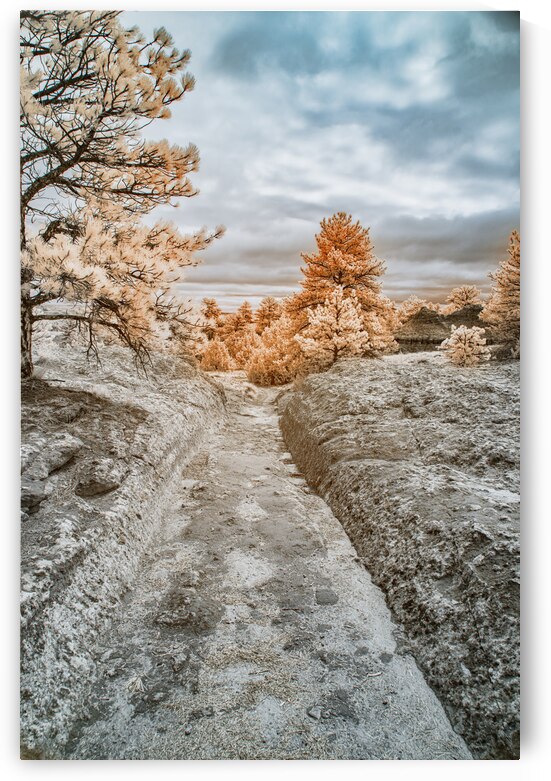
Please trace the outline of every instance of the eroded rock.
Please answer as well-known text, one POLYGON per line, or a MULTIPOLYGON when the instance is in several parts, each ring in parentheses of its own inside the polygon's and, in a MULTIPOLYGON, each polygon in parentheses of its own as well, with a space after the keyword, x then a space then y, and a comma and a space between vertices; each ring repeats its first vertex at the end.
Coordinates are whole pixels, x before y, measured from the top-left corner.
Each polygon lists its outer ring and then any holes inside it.
POLYGON ((426 354, 389 356, 379 361, 357 360, 342 361, 326 374, 309 376, 298 389, 280 397, 282 431, 296 464, 336 513, 404 631, 400 643, 401 651, 412 653, 446 708, 452 723, 479 758, 517 758, 519 749, 519 364, 489 364, 482 368, 462 370, 446 365, 439 355, 426 354))
POLYGON ((75 489, 75 493, 79 496, 84 497, 93 497, 102 495, 110 492, 118 488, 125 478, 128 472, 128 468, 126 463, 108 458, 96 458, 85 465, 80 472, 75 489))
POLYGON ((22 446, 22 473, 35 480, 43 480, 53 473, 68 464, 83 447, 82 440, 65 432, 60 432, 34 440, 22 446))
MULTIPOLYGON (((38 328, 34 346, 42 377, 22 384, 22 472, 23 502, 21 552, 22 598, 21 625, 21 737, 23 756, 59 757, 77 719, 86 717, 84 702, 96 675, 95 643, 110 622, 123 594, 131 586, 144 551, 164 516, 174 482, 222 416, 224 407, 218 389, 182 360, 164 356, 154 356, 154 380, 138 375, 126 349, 105 345, 102 349, 102 367, 88 363, 83 345, 59 347, 54 325, 38 328)), ((106 681, 120 679, 125 663, 114 659, 102 673, 106 681)))
POLYGON ((36 512, 40 505, 47 496, 46 485, 43 481, 34 479, 24 476, 21 480, 21 508, 24 513, 31 514, 36 512))
POLYGON ((324 588, 320 589, 317 589, 315 593, 316 601, 317 605, 335 605, 338 601, 338 595, 332 590, 328 588, 324 588))

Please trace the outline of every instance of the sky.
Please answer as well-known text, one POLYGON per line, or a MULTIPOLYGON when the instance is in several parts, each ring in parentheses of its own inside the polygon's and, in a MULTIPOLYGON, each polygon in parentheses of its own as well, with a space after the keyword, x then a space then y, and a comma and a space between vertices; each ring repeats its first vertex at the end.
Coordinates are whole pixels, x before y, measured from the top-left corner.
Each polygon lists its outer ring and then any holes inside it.
POLYGON ((153 215, 175 221, 184 232, 203 226, 226 225, 226 234, 201 254, 202 265, 188 271, 184 291, 193 298, 214 297, 229 311, 246 298, 255 306, 263 295, 285 296, 299 287, 301 252, 312 252, 321 219, 343 210, 369 228, 375 254, 387 263, 382 292, 398 301, 413 293, 440 302, 458 284, 477 284, 487 293, 491 283, 487 276, 505 255, 510 231, 519 227, 520 102, 519 97, 519 15, 514 12, 139 12, 122 14, 123 24, 137 24, 145 34, 164 25, 178 48, 191 50, 190 72, 196 77, 196 89, 173 107, 171 119, 151 124, 146 135, 183 145, 194 142, 201 152, 200 170, 191 177, 200 195, 182 200, 179 208, 161 207, 153 215))

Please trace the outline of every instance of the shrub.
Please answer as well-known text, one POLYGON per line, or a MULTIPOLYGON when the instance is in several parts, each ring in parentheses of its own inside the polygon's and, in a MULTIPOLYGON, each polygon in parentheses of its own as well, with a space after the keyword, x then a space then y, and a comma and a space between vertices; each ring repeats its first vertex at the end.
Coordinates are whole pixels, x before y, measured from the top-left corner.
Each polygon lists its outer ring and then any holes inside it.
POLYGON ((486 345, 485 332, 484 328, 460 326, 456 328, 452 326, 452 333, 450 337, 442 342, 439 349, 444 351, 451 362, 456 365, 461 366, 473 366, 477 365, 481 362, 489 360, 491 354, 489 349, 486 345))
POLYGON ((247 367, 247 376, 250 381, 263 386, 287 384, 292 381, 298 374, 304 361, 302 353, 298 345, 293 338, 294 332, 293 324, 289 317, 282 315, 263 331, 260 347, 253 352, 247 367))
POLYGON ((232 359, 224 343, 217 339, 213 339, 207 343, 201 358, 200 367, 206 371, 231 371, 234 367, 232 359))

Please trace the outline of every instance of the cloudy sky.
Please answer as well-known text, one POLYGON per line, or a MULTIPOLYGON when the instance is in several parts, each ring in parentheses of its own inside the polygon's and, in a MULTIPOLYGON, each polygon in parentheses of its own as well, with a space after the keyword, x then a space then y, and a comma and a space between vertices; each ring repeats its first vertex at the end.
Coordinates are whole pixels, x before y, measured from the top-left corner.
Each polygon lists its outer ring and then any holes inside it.
POLYGON ((229 310, 247 298, 255 305, 263 295, 285 296, 299 285, 300 251, 311 251, 321 218, 344 210, 370 228, 376 254, 387 262, 383 291, 398 301, 411 293, 442 301, 451 287, 465 282, 488 289, 488 274, 505 254, 509 232, 519 226, 519 15, 511 12, 211 12, 124 13, 123 22, 138 25, 146 34, 162 24, 173 36, 176 46, 193 51, 189 69, 197 81, 195 90, 174 108, 171 120, 154 123, 147 135, 183 144, 193 141, 201 152, 201 170, 192 177, 201 194, 182 202, 178 209, 161 209, 156 214, 176 221, 184 231, 203 225, 225 224, 228 233, 202 254, 203 265, 189 271, 186 289, 191 297, 215 296, 229 310))

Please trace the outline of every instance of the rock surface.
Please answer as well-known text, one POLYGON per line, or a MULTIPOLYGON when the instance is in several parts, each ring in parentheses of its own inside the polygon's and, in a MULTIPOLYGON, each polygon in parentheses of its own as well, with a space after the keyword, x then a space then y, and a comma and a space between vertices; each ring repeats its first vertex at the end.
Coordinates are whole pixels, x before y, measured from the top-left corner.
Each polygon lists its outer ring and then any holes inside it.
POLYGON ((279 397, 284 436, 297 465, 336 513, 404 631, 400 648, 412 651, 428 680, 441 699, 456 730, 464 735, 475 756, 483 758, 513 758, 518 757, 519 713, 519 362, 464 369, 447 365, 441 355, 418 353, 368 361, 342 361, 327 373, 306 378, 302 386, 279 397))
POLYGON ((464 307, 448 315, 441 314, 427 308, 423 307, 406 321, 394 336, 402 352, 421 352, 438 349, 440 344, 451 335, 452 327, 464 325, 470 328, 474 326, 485 328, 485 335, 488 345, 492 342, 491 328, 479 317, 484 306, 473 304, 464 307))
POLYGON ((94 681, 97 669, 96 641, 113 617, 113 612, 136 575, 140 559, 157 532, 170 501, 173 482, 224 415, 222 389, 184 363, 165 357, 156 357, 149 379, 137 374, 125 351, 112 347, 104 349, 102 370, 86 362, 81 350, 59 347, 60 330, 52 329, 36 340, 37 364, 41 377, 22 384, 22 503, 21 574, 22 581, 21 676, 21 719, 22 757, 51 757, 65 744, 74 721, 82 712, 83 702, 94 681))

